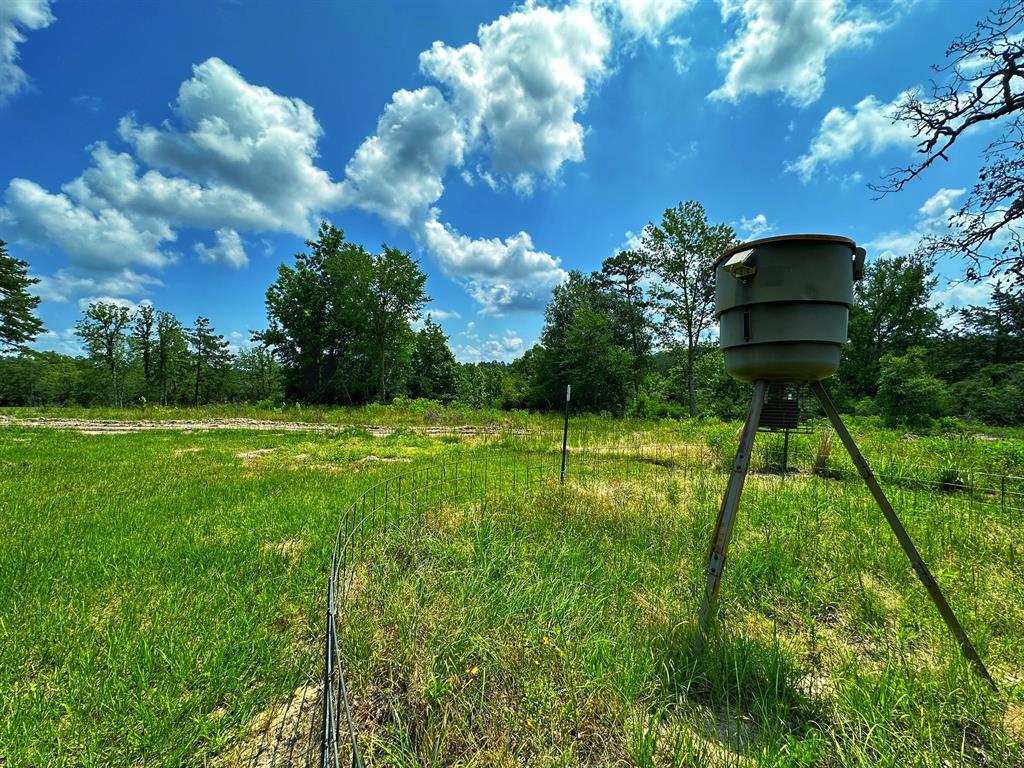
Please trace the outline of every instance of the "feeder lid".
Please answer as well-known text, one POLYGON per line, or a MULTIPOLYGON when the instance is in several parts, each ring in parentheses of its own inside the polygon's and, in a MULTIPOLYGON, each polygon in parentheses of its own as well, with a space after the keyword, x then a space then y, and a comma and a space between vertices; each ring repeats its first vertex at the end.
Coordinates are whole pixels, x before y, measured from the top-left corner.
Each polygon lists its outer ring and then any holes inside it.
POLYGON ((856 250, 856 243, 848 238, 839 236, 822 234, 795 234, 791 235, 774 236, 741 243, 727 250, 716 259, 714 267, 718 266, 722 260, 736 253, 758 247, 767 244, 786 241, 805 241, 835 243, 839 243, 849 246, 852 252, 856 250))

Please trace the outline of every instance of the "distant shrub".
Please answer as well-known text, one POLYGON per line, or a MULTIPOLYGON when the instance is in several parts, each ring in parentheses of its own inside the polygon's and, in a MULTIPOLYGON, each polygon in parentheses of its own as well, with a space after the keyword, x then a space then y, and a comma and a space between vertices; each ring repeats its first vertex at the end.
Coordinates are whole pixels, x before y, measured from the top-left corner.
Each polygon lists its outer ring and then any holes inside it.
POLYGON ((858 416, 874 416, 878 415, 878 409, 874 400, 870 397, 863 397, 855 402, 852 409, 854 414, 858 416))
POLYGON ((945 384, 930 374, 928 369, 925 349, 912 347, 904 356, 886 355, 882 357, 878 393, 876 402, 888 426, 906 425, 913 427, 929 427, 935 418, 945 415, 948 411, 949 399, 945 384))

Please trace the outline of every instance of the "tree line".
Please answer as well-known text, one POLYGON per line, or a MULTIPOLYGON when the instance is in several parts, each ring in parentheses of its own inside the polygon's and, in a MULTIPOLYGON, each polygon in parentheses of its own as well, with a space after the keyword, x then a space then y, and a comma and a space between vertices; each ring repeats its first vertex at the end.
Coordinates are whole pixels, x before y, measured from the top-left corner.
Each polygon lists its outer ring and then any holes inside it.
MULTIPOLYGON (((219 402, 305 403, 346 405, 411 397, 478 407, 543 410, 561 408, 567 383, 573 385, 575 408, 618 415, 737 418, 746 409, 746 389, 727 375, 714 335, 714 260, 738 240, 730 225, 710 222, 701 204, 691 200, 665 210, 658 224, 648 223, 635 247, 615 253, 590 274, 574 271, 551 293, 539 342, 512 363, 457 363, 444 330, 429 316, 425 274, 412 255, 386 246, 377 254, 347 240, 342 230, 325 223, 290 264, 282 264, 266 295, 267 327, 251 333, 251 346, 235 350, 203 315, 187 326, 172 314, 144 303, 133 311, 110 301, 90 304, 75 328, 85 355, 80 357, 27 350, 24 344, 40 332, 26 264, 0 251, 0 298, 0 315, 7 355, 0 358, 0 405, 59 403, 130 405, 153 403, 173 405, 219 402)), ((917 425, 947 415, 1006 425, 1024 423, 1024 294, 1018 284, 996 283, 990 303, 951 312, 932 301, 938 282, 932 257, 919 253, 873 260, 856 289, 843 365, 827 385, 843 410, 917 425)))

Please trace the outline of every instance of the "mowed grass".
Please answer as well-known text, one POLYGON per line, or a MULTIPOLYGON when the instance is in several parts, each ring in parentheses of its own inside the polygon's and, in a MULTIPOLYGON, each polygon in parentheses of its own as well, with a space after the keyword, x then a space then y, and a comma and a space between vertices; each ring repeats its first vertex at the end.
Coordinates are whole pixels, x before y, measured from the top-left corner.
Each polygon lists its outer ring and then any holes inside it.
POLYGON ((6 427, 0 437, 0 765, 13 766, 202 765, 228 745, 245 739, 252 719, 320 668, 323 599, 328 563, 340 511, 361 488, 400 464, 411 467, 463 449, 457 442, 402 433, 375 439, 358 430, 342 435, 232 431, 186 433, 165 431, 114 435, 85 435, 67 431, 6 427))
POLYGON ((1018 557, 1024 524, 1019 516, 973 510, 965 497, 897 487, 890 493, 1002 690, 996 696, 970 671, 871 500, 857 483, 809 477, 752 476, 746 492, 720 598, 720 629, 698 658, 689 653, 702 588, 708 542, 723 483, 718 474, 691 468, 685 472, 631 471, 561 488, 554 482, 520 495, 492 496, 477 504, 432 507, 423 519, 381 533, 356 575, 352 597, 343 609, 342 641, 364 757, 370 764, 394 766, 636 765, 641 766, 1024 766, 1024 570, 1018 557))

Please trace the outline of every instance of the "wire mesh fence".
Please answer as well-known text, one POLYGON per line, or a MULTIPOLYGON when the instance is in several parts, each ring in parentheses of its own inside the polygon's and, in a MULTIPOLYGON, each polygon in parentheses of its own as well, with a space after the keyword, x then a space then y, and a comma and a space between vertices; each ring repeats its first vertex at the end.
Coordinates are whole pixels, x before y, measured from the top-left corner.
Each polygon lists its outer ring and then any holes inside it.
MULTIPOLYGON (((244 764, 260 768, 276 766, 363 766, 358 717, 353 712, 354 696, 346 676, 346 655, 340 639, 348 598, 368 575, 364 561, 368 545, 394 528, 429 525, 431 513, 477 503, 495 495, 523 493, 546 483, 577 489, 601 480, 676 483, 700 502, 692 508, 707 520, 694 519, 694 525, 711 525, 715 501, 723 490, 730 456, 701 443, 641 442, 640 438, 592 434, 575 434, 563 455, 563 433, 518 432, 492 435, 475 446, 472 455, 455 454, 440 462, 395 472, 366 488, 342 511, 333 547, 326 589, 321 675, 313 677, 267 716, 244 764)), ((875 472, 896 507, 910 527, 931 508, 938 504, 949 513, 950 527, 985 524, 986 518, 1024 513, 1024 477, 942 467, 902 464, 890 473, 875 472)), ((809 534, 820 528, 823 509, 847 515, 870 513, 871 500, 853 467, 804 463, 783 473, 762 448, 762 456, 754 463, 753 476, 763 478, 750 493, 769 509, 789 489, 799 483, 810 504, 802 511, 809 534)), ((920 531, 925 558, 941 552, 947 531, 927 527, 920 531)))

